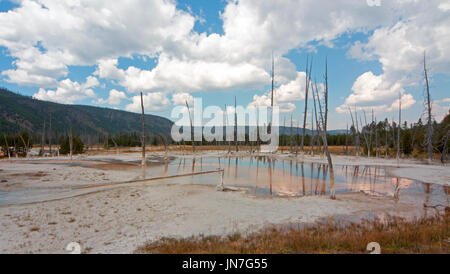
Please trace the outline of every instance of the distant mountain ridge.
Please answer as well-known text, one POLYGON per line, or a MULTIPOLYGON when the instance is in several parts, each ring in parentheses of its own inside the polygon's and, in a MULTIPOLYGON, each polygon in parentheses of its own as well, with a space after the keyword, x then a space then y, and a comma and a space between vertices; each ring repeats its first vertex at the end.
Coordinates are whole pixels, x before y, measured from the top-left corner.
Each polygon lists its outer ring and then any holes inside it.
MULTIPOLYGON (((17 133, 26 130, 31 133, 36 135, 40 135, 43 129, 44 119, 46 122, 46 130, 49 130, 49 122, 51 117, 52 131, 63 134, 72 128, 74 134, 95 136, 121 133, 141 132, 142 123, 140 114, 106 108, 82 105, 68 105, 55 103, 46 101, 42 101, 14 93, 4 88, 0 88, 0 133, 17 133)), ((159 134, 169 136, 173 122, 166 118, 154 115, 145 115, 146 125, 146 131, 151 135, 159 134)))
MULTIPOLYGON (((38 100, 12 92, 4 88, 0 88, 0 133, 14 134, 25 130, 35 135, 41 135, 44 122, 46 120, 46 129, 48 132, 50 118, 51 116, 52 131, 63 135, 72 127, 74 134, 96 136, 100 134, 105 135, 112 135, 120 133, 124 133, 141 132, 141 115, 120 110, 82 105, 70 105, 38 100)), ((146 114, 146 128, 147 134, 153 135, 158 134, 166 136, 170 136, 170 134, 173 122, 166 118, 154 115, 146 114)), ((291 128, 281 126, 279 129, 279 135, 290 135, 291 128)), ((345 134, 346 130, 330 130, 326 133, 332 135, 345 134)), ((293 127, 292 132, 293 135, 297 135, 297 128, 293 127)), ((306 128, 305 135, 311 135, 311 130, 306 128)), ((298 133, 302 135, 302 128, 298 128, 298 133)), ((248 127, 244 131, 248 134, 248 127)), ((223 132, 226 131, 224 127, 223 132)))

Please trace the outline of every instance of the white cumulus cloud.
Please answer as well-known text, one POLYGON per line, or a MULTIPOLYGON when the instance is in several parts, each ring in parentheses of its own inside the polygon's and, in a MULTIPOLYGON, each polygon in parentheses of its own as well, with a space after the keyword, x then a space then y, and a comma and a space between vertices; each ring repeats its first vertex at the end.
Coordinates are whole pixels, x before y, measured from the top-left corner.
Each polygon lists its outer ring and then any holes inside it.
POLYGON ((111 89, 109 93, 109 97, 105 99, 100 98, 96 101, 94 101, 98 104, 105 104, 109 105, 114 106, 120 105, 121 101, 125 99, 128 99, 125 93, 121 91, 118 91, 114 89, 111 89))
POLYGON ((50 89, 46 90, 41 87, 38 92, 32 96, 33 98, 41 100, 51 101, 60 103, 69 104, 88 98, 92 98, 96 97, 96 95, 92 88, 98 86, 99 82, 97 78, 91 76, 87 76, 85 83, 80 84, 80 83, 69 80, 71 79, 66 79, 59 82, 55 91, 50 89))
MULTIPOLYGON (((170 101, 163 92, 154 92, 152 93, 148 93, 143 95, 143 100, 144 110, 146 113, 151 112, 156 112, 165 111, 169 109, 170 105, 170 101)), ((131 98, 132 102, 125 107, 126 111, 137 112, 141 112, 141 97, 142 96, 138 95, 131 98)))

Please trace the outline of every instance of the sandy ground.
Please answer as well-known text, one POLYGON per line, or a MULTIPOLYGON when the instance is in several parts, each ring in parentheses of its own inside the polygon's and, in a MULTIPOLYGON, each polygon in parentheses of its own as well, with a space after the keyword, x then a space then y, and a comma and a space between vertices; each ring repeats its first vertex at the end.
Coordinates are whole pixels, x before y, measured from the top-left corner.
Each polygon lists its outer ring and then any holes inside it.
MULTIPOLYGON (((130 253, 147 241, 166 236, 185 237, 201 234, 208 235, 224 235, 235 232, 252 232, 268 224, 279 224, 305 222, 312 222, 321 217, 337 215, 362 214, 367 212, 396 214, 401 215, 413 211, 409 205, 396 202, 391 198, 371 197, 361 194, 346 194, 338 195, 336 200, 332 200, 325 196, 319 196, 296 198, 271 198, 265 199, 250 196, 244 192, 218 192, 214 186, 193 185, 184 183, 183 179, 179 178, 113 189, 65 199, 31 204, 2 206, 0 210, 0 253, 68 253, 65 249, 69 242, 78 242, 85 253, 130 253)), ((4 192, 30 188, 47 188, 101 184, 131 180, 140 178, 139 171, 134 169, 122 169, 120 164, 112 169, 102 169, 98 167, 74 166, 67 167, 63 160, 61 164, 49 164, 44 161, 32 162, 21 161, 17 162, 0 161, 0 179, 7 178, 7 182, 0 183, 0 191, 4 192)), ((399 176, 432 183, 449 184, 450 172, 448 166, 425 165, 409 160, 402 161, 399 169, 395 160, 389 160, 334 156, 334 164, 363 164, 392 166, 391 172, 399 176)), ((107 157, 124 161, 135 161, 139 159, 138 154, 124 154, 126 155, 90 156, 88 160, 103 159, 107 157)), ((300 156, 298 160, 320 162, 326 161, 320 157, 300 156)), ((204 152, 204 155, 218 155, 218 152, 204 152)), ((278 155, 279 158, 291 157, 287 155, 278 155)))

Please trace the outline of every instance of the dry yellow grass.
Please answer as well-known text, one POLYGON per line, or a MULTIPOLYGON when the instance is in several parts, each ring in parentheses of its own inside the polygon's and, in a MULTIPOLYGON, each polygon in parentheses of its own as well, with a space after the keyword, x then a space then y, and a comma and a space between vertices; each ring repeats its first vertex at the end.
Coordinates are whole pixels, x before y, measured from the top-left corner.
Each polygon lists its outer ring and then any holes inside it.
POLYGON ((293 228, 267 228, 259 232, 251 234, 246 237, 236 234, 227 237, 213 236, 203 236, 180 239, 166 238, 145 245, 136 250, 137 253, 189 254, 207 254, 211 253, 228 254, 266 254, 289 253, 368 253, 366 247, 369 242, 376 242, 380 244, 382 253, 450 253, 450 244, 449 215, 441 215, 431 218, 421 219, 410 222, 400 219, 391 218, 386 222, 375 221, 358 224, 343 225, 335 222, 322 223, 313 225, 293 228))

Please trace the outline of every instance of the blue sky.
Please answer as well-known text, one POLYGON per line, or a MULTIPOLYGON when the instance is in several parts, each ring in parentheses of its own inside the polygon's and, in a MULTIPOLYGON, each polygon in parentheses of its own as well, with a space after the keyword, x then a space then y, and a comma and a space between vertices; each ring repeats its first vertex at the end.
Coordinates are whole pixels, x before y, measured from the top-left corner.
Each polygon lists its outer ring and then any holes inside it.
POLYGON ((147 112, 170 118, 171 108, 187 99, 201 96, 204 105, 232 105, 236 95, 240 106, 267 104, 267 94, 270 89, 270 57, 272 50, 275 56, 276 100, 283 111, 282 118, 292 116, 297 120, 302 120, 304 104, 304 70, 307 56, 313 59, 313 79, 322 82, 327 57, 330 92, 330 129, 345 128, 348 119, 347 106, 370 112, 373 108, 378 120, 397 116, 395 101, 402 93, 403 118, 411 122, 416 121, 423 111, 422 55, 426 50, 432 81, 431 87, 435 117, 440 120, 448 111, 450 104, 449 80, 450 52, 447 42, 450 38, 450 8, 446 1, 422 1, 411 3, 403 1, 382 1, 380 6, 373 7, 362 1, 323 1, 320 5, 315 1, 260 1, 250 0, 232 1, 218 0, 168 1, 158 0, 146 1, 134 0, 126 7, 119 1, 81 1, 75 6, 53 0, 11 2, 0 0, 0 85, 16 92, 43 100, 72 104, 83 104, 137 111, 136 97, 139 91, 144 91, 147 112))

